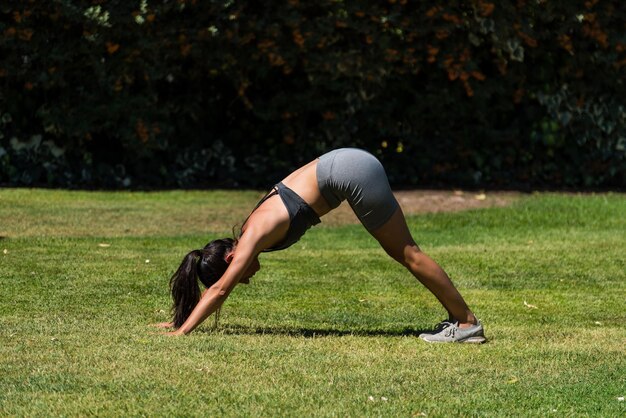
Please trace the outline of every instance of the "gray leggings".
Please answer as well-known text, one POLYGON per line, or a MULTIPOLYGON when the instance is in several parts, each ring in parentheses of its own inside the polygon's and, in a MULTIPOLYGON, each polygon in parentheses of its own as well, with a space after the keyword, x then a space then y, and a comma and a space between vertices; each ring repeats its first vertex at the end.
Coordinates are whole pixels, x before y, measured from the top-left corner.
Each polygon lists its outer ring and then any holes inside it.
POLYGON ((352 148, 342 148, 327 153, 319 157, 316 174, 319 188, 322 195, 332 208, 336 208, 343 200, 347 200, 353 210, 366 229, 371 232, 385 224, 391 217, 399 206, 391 190, 386 174, 382 165, 375 156, 363 150, 352 148))

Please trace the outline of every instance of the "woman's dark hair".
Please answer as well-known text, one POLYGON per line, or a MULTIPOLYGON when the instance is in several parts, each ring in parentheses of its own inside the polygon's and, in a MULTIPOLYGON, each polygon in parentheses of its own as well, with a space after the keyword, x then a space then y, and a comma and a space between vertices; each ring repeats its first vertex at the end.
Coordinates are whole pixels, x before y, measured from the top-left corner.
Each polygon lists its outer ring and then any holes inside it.
POLYGON ((186 320, 200 299, 201 294, 198 279, 207 289, 217 282, 229 266, 225 259, 226 255, 233 250, 236 240, 229 238, 213 240, 201 250, 193 250, 185 256, 181 264, 170 280, 170 285, 173 301, 173 323, 176 328, 180 327, 186 320))

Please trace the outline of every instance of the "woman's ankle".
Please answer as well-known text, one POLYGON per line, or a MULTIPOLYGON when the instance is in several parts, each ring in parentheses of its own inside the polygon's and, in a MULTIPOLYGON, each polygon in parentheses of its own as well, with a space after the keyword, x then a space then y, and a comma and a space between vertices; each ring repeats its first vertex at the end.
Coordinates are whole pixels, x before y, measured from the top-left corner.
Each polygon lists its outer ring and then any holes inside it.
POLYGON ((465 328, 473 326, 478 324, 478 320, 475 315, 471 312, 469 312, 464 320, 457 320, 459 328, 465 328))

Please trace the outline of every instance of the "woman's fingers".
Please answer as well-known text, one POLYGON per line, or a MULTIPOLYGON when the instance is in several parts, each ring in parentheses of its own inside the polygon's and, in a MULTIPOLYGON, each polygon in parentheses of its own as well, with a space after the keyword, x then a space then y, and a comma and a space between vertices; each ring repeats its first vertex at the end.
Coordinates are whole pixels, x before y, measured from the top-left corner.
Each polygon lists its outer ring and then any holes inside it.
POLYGON ((151 324, 150 326, 158 328, 169 328, 173 327, 173 326, 172 322, 163 322, 159 323, 151 324))

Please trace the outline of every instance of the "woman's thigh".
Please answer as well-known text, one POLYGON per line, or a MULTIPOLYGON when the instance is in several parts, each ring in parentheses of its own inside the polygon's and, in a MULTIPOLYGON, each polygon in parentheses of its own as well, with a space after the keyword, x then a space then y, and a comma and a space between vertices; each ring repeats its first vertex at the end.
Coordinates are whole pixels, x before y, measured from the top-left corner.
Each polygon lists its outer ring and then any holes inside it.
POLYGON ((410 249, 412 250, 419 249, 414 240, 407 225, 402 209, 399 206, 388 221, 380 227, 370 232, 373 237, 377 240, 385 251, 394 259, 402 263, 406 257, 406 251, 410 249))

